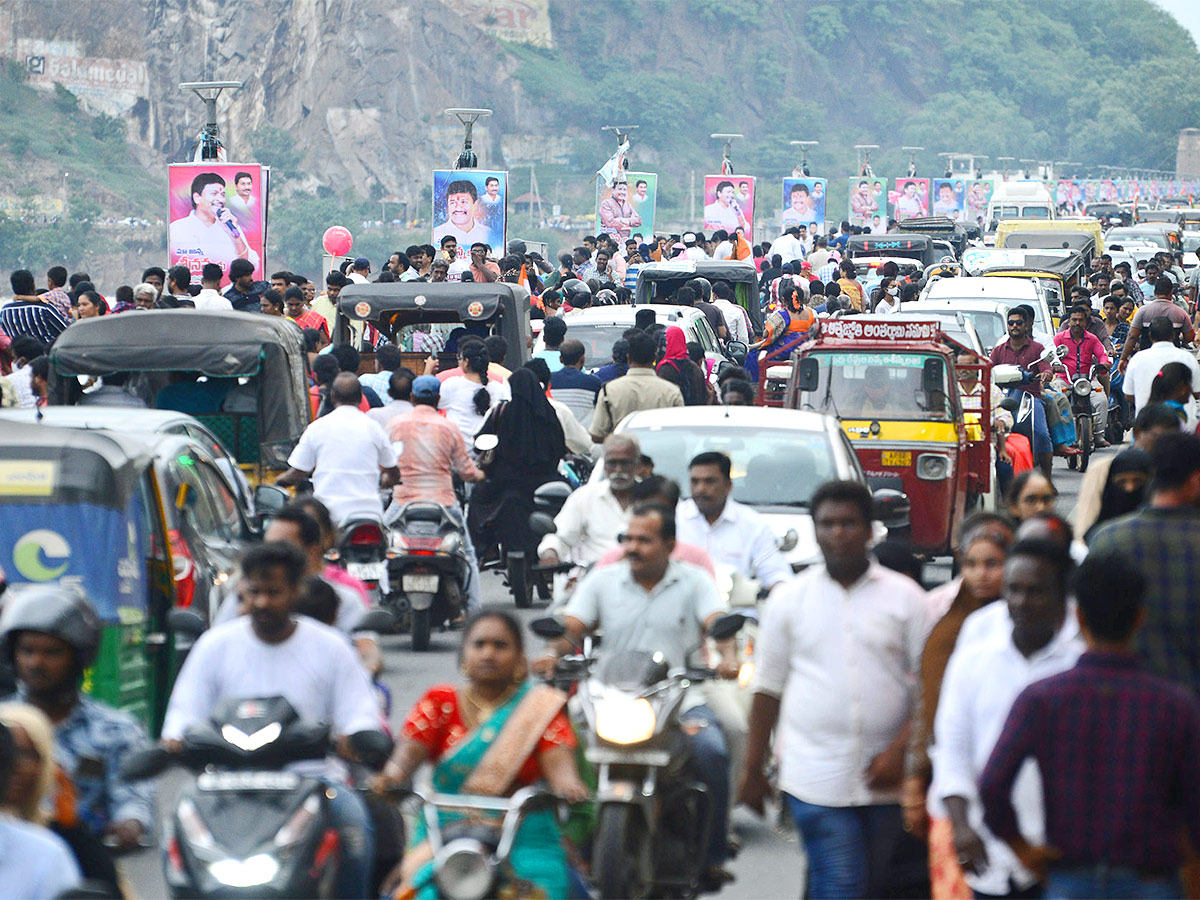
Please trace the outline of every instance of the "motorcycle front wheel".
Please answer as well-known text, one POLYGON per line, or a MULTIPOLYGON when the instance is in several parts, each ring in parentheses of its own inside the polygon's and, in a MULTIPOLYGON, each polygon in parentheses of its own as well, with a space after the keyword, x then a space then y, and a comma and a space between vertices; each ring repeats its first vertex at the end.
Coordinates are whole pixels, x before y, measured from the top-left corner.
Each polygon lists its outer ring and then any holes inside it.
POLYGON ((525 556, 509 554, 507 562, 507 578, 509 587, 517 607, 523 609, 531 608, 533 600, 533 585, 525 556))
POLYGON ((636 809, 624 804, 614 803, 603 806, 600 811, 594 841, 592 865, 596 887, 602 900, 619 900, 625 898, 640 900, 649 896, 651 885, 649 866, 649 840, 643 819, 636 809))
POLYGON ((1080 473, 1086 473, 1093 446, 1093 421, 1090 415, 1077 418, 1076 429, 1078 434, 1080 453, 1078 457, 1080 473))

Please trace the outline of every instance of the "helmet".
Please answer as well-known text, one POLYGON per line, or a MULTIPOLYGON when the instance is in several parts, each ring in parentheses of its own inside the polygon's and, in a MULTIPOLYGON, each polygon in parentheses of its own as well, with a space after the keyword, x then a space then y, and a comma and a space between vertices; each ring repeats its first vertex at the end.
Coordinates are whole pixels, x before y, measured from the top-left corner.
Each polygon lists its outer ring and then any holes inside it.
POLYGON ((577 278, 565 280, 560 288, 564 301, 572 306, 587 305, 591 302, 592 292, 586 283, 577 278), (576 300, 586 297, 581 305, 576 300))
POLYGON ((99 619, 86 595, 79 589, 58 584, 14 585, 0 617, 0 655, 11 662, 15 649, 15 636, 17 632, 30 631, 46 634, 63 640, 75 650, 78 664, 81 670, 91 665, 95 660, 99 646, 101 627, 99 619))
POLYGON ((710 302, 712 297, 712 287, 710 281, 703 277, 697 277, 689 280, 689 285, 697 290, 700 294, 700 300, 704 302, 710 302))
POLYGON ((616 292, 610 289, 602 289, 595 295, 595 305, 601 306, 618 305, 618 298, 616 292))

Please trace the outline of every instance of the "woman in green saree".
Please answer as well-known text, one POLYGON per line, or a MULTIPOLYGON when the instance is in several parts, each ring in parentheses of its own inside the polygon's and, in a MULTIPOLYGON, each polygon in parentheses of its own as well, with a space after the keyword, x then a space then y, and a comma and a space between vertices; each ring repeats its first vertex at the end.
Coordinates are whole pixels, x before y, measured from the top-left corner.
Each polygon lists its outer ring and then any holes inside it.
MULTIPOLYGON (((545 685, 530 685, 520 622, 506 612, 485 609, 471 618, 465 629, 460 660, 466 684, 434 686, 417 702, 404 723, 401 740, 376 783, 382 789, 406 783, 423 762, 434 765, 433 784, 438 793, 508 796, 520 788, 545 780, 550 790, 572 803, 584 800, 589 794, 579 775, 574 754, 576 740, 563 710, 566 695, 545 685)), ((530 814, 522 825, 509 861, 516 878, 530 883, 537 894, 551 898, 566 898, 568 891, 567 862, 557 822, 551 810, 530 814)), ((424 821, 420 818, 402 866, 403 884, 395 896, 437 897, 424 821)))

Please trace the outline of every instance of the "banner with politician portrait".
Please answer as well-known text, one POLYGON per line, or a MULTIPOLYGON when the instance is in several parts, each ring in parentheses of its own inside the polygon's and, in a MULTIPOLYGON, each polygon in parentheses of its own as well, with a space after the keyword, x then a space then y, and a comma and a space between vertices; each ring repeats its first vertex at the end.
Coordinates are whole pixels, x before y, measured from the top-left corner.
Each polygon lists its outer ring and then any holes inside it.
POLYGON ((896 179, 894 189, 887 193, 893 216, 898 222, 910 218, 926 217, 930 215, 929 191, 930 187, 930 179, 920 178, 901 177, 896 179))
POLYGON ((965 180, 965 208, 964 212, 966 224, 984 227, 986 213, 994 188, 994 182, 992 178, 965 180))
POLYGON ((781 232, 793 226, 802 225, 816 228, 815 234, 824 232, 827 179, 806 177, 789 177, 783 179, 783 210, 781 218, 781 232))
POLYGON ((639 244, 651 242, 653 236, 656 201, 657 177, 656 173, 623 172, 625 180, 610 186, 597 178, 596 213, 596 233, 610 234, 620 245, 631 238, 637 239, 639 244))
POLYGON ((185 265, 198 283, 204 265, 215 262, 223 271, 222 286, 229 285, 229 267, 235 259, 246 259, 253 263, 255 280, 264 280, 267 213, 269 190, 269 168, 255 164, 203 162, 169 165, 168 254, 169 265, 185 265))
POLYGON ((933 198, 932 215, 951 219, 956 222, 961 222, 965 221, 966 184, 963 178, 940 179, 933 179, 933 198))
POLYGON ((442 240, 447 237, 455 237, 457 244, 456 255, 459 260, 468 260, 470 245, 485 242, 491 249, 491 255, 498 260, 505 255, 506 221, 506 208, 508 173, 475 169, 435 170, 433 174, 432 207, 432 244, 440 250, 442 240))
POLYGON ((753 231, 755 178, 750 176, 724 175, 709 175, 704 178, 704 204, 702 229, 711 236, 713 231, 724 230, 731 235, 740 228, 747 243, 754 243, 753 231))
POLYGON ((888 211, 887 179, 873 176, 861 176, 849 178, 849 223, 868 229, 869 233, 883 233, 887 231, 888 211))

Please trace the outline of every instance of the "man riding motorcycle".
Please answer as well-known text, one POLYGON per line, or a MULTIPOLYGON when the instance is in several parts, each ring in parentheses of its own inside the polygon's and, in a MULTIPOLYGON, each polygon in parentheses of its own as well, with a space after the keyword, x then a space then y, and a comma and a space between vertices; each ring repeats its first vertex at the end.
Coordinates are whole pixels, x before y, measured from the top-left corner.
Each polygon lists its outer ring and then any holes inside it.
POLYGON ((1070 324, 1068 330, 1055 335, 1053 342, 1056 347, 1065 346, 1069 351, 1062 361, 1072 381, 1081 375, 1088 378, 1095 364, 1100 367, 1094 376, 1104 389, 1104 393, 1093 392, 1090 400, 1096 421, 1093 440, 1096 447, 1109 446, 1103 437, 1108 417, 1109 369, 1111 365, 1111 359, 1098 339, 1088 329, 1092 317, 1090 307, 1078 305, 1072 308, 1069 318, 1070 324))

